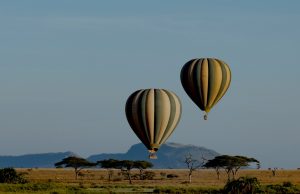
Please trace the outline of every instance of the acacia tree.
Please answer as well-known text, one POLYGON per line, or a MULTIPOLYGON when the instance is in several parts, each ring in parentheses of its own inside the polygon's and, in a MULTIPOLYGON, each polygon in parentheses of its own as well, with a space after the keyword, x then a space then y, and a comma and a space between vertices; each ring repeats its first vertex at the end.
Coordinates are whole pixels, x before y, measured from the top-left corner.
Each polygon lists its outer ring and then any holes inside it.
POLYGON ((113 174, 113 170, 111 169, 116 168, 117 165, 119 161, 114 159, 109 159, 107 160, 102 160, 97 162, 98 165, 99 163, 102 168, 106 168, 108 173, 108 181, 111 181, 113 174))
POLYGON ((222 165, 220 160, 215 158, 216 159, 210 160, 208 160, 207 163, 206 163, 202 166, 206 168, 211 168, 215 169, 215 172, 216 170, 218 181, 220 178, 220 171, 223 166, 222 165))
MULTIPOLYGON (((124 175, 125 173, 126 178, 128 178, 130 184, 132 184, 131 173, 131 169, 134 168, 134 162, 129 160, 120 160, 108 159, 110 160, 105 160, 97 161, 97 164, 100 164, 102 168, 113 169, 111 168, 119 169, 121 170, 124 175)), ((111 178, 109 174, 109 179, 111 178)))
POLYGON ((205 161, 205 160, 202 155, 202 162, 198 161, 200 160, 193 159, 192 154, 190 153, 185 156, 185 161, 184 161, 186 164, 189 170, 188 176, 189 178, 189 183, 193 182, 192 181, 192 173, 199 168, 200 168, 204 165, 205 161))
POLYGON ((139 174, 140 172, 139 177, 140 175, 140 180, 144 180, 145 179, 144 175, 145 169, 150 168, 154 167, 153 166, 153 164, 147 161, 135 161, 134 163, 134 167, 139 169, 139 174))
POLYGON ((250 163, 256 163, 258 167, 259 165, 259 161, 254 158, 250 158, 243 156, 238 156, 220 155, 222 156, 218 156, 211 160, 207 160, 209 161, 204 165, 204 167, 218 169, 218 170, 215 170, 219 173, 219 168, 223 168, 227 174, 228 178, 228 181, 233 180, 234 180, 236 175, 238 171, 241 167, 245 167, 250 165, 250 163))
POLYGON ((132 180, 131 171, 134 167, 135 169, 135 162, 130 160, 121 160, 117 166, 117 168, 121 169, 122 173, 126 176, 129 181, 129 184, 132 184, 132 180))
POLYGON ((92 167, 96 165, 96 163, 89 162, 89 161, 83 158, 78 157, 74 156, 69 156, 71 157, 64 158, 62 161, 55 163, 56 168, 57 167, 61 167, 61 166, 74 168, 75 174, 75 179, 77 180, 79 172, 84 168, 88 167, 92 167))
POLYGON ((138 168, 140 171, 140 177, 142 180, 143 176, 144 169, 153 167, 152 163, 145 161, 140 161, 122 160, 118 160, 110 159, 108 160, 102 160, 97 162, 97 164, 100 164, 102 168, 107 168, 112 169, 110 168, 120 169, 129 181, 130 184, 132 184, 132 180, 131 171, 133 168, 138 168))

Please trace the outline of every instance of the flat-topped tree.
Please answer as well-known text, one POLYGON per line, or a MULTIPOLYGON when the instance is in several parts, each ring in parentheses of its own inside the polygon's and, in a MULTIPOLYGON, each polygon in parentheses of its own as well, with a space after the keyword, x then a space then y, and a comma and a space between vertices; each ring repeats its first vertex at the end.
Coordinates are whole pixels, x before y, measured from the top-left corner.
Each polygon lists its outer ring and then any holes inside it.
POLYGON ((143 180, 145 178, 144 175, 144 170, 148 168, 152 168, 153 166, 153 164, 147 161, 142 161, 138 160, 140 161, 135 161, 134 163, 134 167, 139 169, 140 174, 139 177, 140 175, 140 180, 143 180))
POLYGON ((121 170, 128 179, 130 184, 132 184, 131 173, 131 171, 134 167, 135 169, 135 162, 130 160, 121 160, 118 165, 117 168, 121 169, 121 170))
POLYGON ((222 156, 218 156, 211 160, 207 160, 209 161, 203 166, 207 168, 212 168, 216 169, 219 178, 219 169, 225 169, 226 172, 228 176, 228 180, 234 180, 236 175, 238 171, 241 167, 246 167, 250 165, 250 163, 256 163, 259 168, 260 162, 254 158, 250 158, 243 156, 238 156, 220 155, 222 156))
MULTIPOLYGON (((136 168, 140 170, 140 177, 142 180, 143 176, 144 169, 150 168, 153 166, 152 163, 145 161, 140 161, 122 160, 109 159, 107 160, 102 160, 97 162, 97 164, 100 164, 102 168, 110 169, 114 168, 116 169, 120 169, 124 175, 128 178, 130 184, 132 184, 131 174, 131 170, 134 168, 136 168)), ((111 177, 110 174, 109 175, 109 181, 111 177)), ((109 171, 107 172, 109 173, 109 171)))
POLYGON ((108 175, 108 181, 111 181, 113 174, 113 170, 111 169, 117 168, 119 165, 119 160, 112 159, 109 159, 105 160, 97 161, 97 166, 98 164, 102 167, 100 168, 104 168, 107 169, 108 175))
POLYGON ((72 156, 65 158, 62 161, 55 163, 56 168, 57 167, 67 167, 74 168, 75 172, 75 179, 77 180, 79 172, 84 168, 96 166, 96 163, 89 162, 89 161, 83 158, 78 157, 74 156, 72 156))

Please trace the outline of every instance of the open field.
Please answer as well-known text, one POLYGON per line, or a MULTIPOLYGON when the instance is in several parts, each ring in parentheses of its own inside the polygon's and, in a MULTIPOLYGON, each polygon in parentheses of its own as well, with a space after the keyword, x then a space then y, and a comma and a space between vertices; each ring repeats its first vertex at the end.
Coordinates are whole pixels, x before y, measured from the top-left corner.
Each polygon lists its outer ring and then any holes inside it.
MULTIPOLYGON (((107 170, 99 169, 87 169, 83 170, 77 181, 74 177, 74 171, 71 169, 16 169, 20 173, 24 173, 24 175, 29 182, 23 185, 21 184, 14 185, 10 184, 0 184, 0 193, 33 193, 37 194, 48 193, 56 194, 61 193, 88 193, 92 194, 97 193, 134 193, 153 192, 157 190, 174 191, 169 193, 181 193, 184 191, 187 193, 217 193, 218 190, 223 188, 227 180, 226 172, 222 172, 220 180, 218 180, 214 170, 198 170, 193 173, 193 179, 191 184, 187 183, 188 177, 188 171, 183 169, 181 170, 149 170, 155 173, 155 176, 153 180, 138 180, 134 179, 132 186, 119 174, 120 170, 114 170, 112 181, 109 182, 107 178, 107 170), (178 178, 167 178, 168 173, 178 175, 178 178)), ((275 177, 272 176, 272 172, 267 170, 242 170, 238 173, 238 177, 243 176, 257 177, 263 186, 281 184, 288 181, 299 188, 300 186, 300 170, 278 170, 275 177)), ((138 170, 133 170, 132 173, 137 174, 138 170)))
MULTIPOLYGON (((99 169, 86 169, 82 170, 81 176, 79 176, 78 180, 75 180, 74 175, 74 171, 71 169, 17 169, 18 172, 22 172, 26 174, 25 177, 32 182, 48 182, 69 183, 98 184, 126 184, 129 182, 127 180, 123 180, 121 175, 118 175, 121 170, 114 170, 113 177, 113 181, 109 182, 107 179, 107 170, 99 169)), ((273 176, 271 171, 267 170, 241 170, 238 172, 238 176, 246 176, 257 177, 262 184, 278 184, 284 182, 290 182, 296 185, 300 185, 300 170, 278 170, 275 177, 273 176)), ((155 173, 154 180, 133 180, 133 184, 138 185, 144 185, 155 186, 159 185, 170 186, 181 184, 185 184, 188 179, 188 170, 183 169, 181 170, 158 170, 148 170, 155 173), (179 177, 170 179, 162 175, 164 174, 175 174, 179 177)), ((218 187, 223 187, 227 180, 227 176, 225 172, 221 172, 220 180, 217 180, 216 172, 213 170, 205 170, 201 169, 194 172, 192 181, 191 185, 199 186, 218 187)), ((132 170, 132 174, 137 174, 139 170, 132 170)))

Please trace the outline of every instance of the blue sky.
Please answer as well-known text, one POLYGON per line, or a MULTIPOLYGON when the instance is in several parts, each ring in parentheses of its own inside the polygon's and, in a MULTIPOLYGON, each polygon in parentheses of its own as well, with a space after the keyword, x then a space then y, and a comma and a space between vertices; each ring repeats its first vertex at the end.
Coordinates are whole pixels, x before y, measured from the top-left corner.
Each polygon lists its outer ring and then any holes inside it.
POLYGON ((293 168, 300 167, 300 129, 299 125, 300 71, 298 56, 300 48, 300 1, 295 1, 192 1, 86 1, 66 0, 48 1, 28 0, 26 1, 0 1, 0 8, 0 132, 0 155, 16 155, 29 153, 52 152, 71 150, 83 156, 105 152, 124 152, 133 144, 139 142, 127 123, 124 111, 124 107, 128 96, 137 89, 148 88, 163 88, 171 90, 179 96, 183 105, 183 113, 181 121, 169 141, 204 146, 225 154, 239 154, 254 157, 261 161, 263 167, 276 167, 293 168), (213 57, 222 59, 230 65, 232 72, 232 83, 228 92, 210 113, 208 122, 202 121, 203 114, 192 102, 185 93, 180 82, 180 69, 190 58, 213 57))

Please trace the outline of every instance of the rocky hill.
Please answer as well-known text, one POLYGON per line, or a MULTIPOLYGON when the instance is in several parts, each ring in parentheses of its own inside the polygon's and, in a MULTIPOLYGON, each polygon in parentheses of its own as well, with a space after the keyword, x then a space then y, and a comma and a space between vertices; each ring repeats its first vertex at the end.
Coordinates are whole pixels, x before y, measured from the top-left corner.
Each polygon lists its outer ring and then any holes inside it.
MULTIPOLYGON (((184 161, 186 155, 190 153, 194 159, 201 161, 202 156, 207 159, 211 159, 220 154, 213 150, 202 147, 191 145, 186 145, 175 143, 167 143, 161 146, 157 154, 158 159, 154 160, 150 160, 147 155, 149 155, 147 150, 143 144, 139 143, 132 146, 126 153, 110 154, 101 154, 93 155, 87 158, 89 160, 94 162, 105 159, 134 160, 145 160, 149 161, 154 164, 154 168, 172 169, 181 168, 186 168, 184 161)), ((64 158, 70 156, 76 156, 76 154, 72 152, 62 152, 58 153, 54 153, 32 154, 17 156, 0 156, 0 168, 8 167, 21 168, 53 168, 55 163, 62 160, 64 158)))
POLYGON ((184 162, 185 156, 190 153, 193 157, 195 159, 202 161, 202 156, 207 159, 211 159, 220 154, 213 150, 208 149, 204 147, 202 147, 191 145, 186 145, 175 143, 167 143, 161 146, 157 154, 158 159, 154 160, 150 160, 148 157, 148 152, 144 145, 140 143, 141 144, 136 144, 131 147, 126 153, 112 154, 103 154, 93 155, 88 158, 88 160, 93 161, 97 161, 105 159, 114 159, 125 160, 123 159, 132 160, 145 160, 149 161, 154 164, 154 168, 167 168, 171 169, 176 168, 186 168, 186 164, 184 162))

